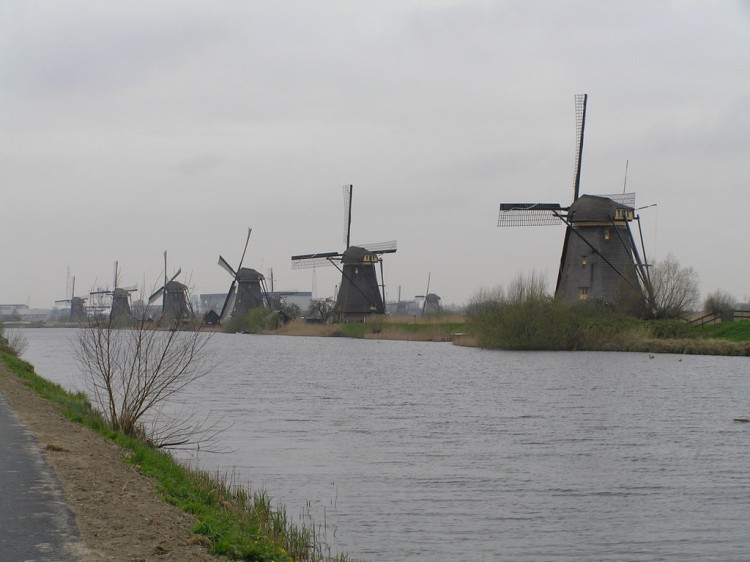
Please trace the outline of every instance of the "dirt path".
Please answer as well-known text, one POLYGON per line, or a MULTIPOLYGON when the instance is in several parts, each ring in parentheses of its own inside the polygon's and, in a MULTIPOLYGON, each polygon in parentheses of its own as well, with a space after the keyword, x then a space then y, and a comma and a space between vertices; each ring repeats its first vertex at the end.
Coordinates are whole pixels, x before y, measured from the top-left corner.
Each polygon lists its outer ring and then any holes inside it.
POLYGON ((29 389, 0 360, 0 391, 34 434, 62 485, 65 497, 74 515, 82 537, 89 551, 83 558, 84 562, 103 561, 214 561, 220 559, 209 554, 201 538, 189 532, 193 521, 189 515, 160 500, 152 480, 141 475, 132 467, 124 463, 125 452, 113 443, 87 429, 65 419, 55 406, 29 389))

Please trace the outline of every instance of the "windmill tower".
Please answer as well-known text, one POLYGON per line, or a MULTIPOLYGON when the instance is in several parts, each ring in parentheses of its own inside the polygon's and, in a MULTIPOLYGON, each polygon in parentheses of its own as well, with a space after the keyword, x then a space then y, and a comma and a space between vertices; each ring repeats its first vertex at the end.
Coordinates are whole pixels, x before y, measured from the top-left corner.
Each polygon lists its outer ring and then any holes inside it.
POLYGON ((136 291, 137 287, 125 287, 127 288, 118 287, 118 261, 115 261, 114 270, 114 281, 112 290, 100 290, 91 292, 90 295, 107 295, 111 296, 111 307, 109 317, 110 323, 115 324, 126 323, 132 321, 132 314, 130 304, 130 297, 131 293, 136 291))
POLYGON ((332 252, 297 255, 291 258, 293 268, 302 268, 332 265, 338 268, 342 275, 336 303, 337 311, 342 321, 360 321, 369 314, 385 314, 385 285, 378 283, 376 264, 380 264, 380 278, 383 279, 383 265, 382 254, 396 252, 396 241, 350 246, 351 217, 353 185, 347 185, 343 187, 344 197, 345 221, 344 240, 347 246, 343 252, 332 252))
POLYGON ((148 303, 151 304, 162 297, 162 318, 169 321, 179 322, 184 319, 190 319, 194 318, 194 313, 187 297, 188 287, 176 280, 181 272, 181 267, 169 280, 167 276, 167 252, 165 249, 164 254, 164 282, 163 286, 153 293, 149 298, 148 303))
POLYGON ((75 276, 73 276, 72 283, 71 298, 69 299, 57 300, 56 303, 70 303, 70 307, 69 322, 81 323, 86 320, 86 314, 84 306, 86 298, 76 297, 75 294, 75 276))
POLYGON ((642 261, 630 225, 635 220, 640 231, 640 217, 636 214, 634 193, 610 195, 580 195, 581 166, 583 150, 587 100, 587 94, 575 95, 576 121, 576 154, 574 170, 573 201, 566 207, 556 203, 505 203, 500 205, 498 227, 523 226, 566 225, 555 295, 569 302, 596 300, 611 304, 630 302, 633 296, 643 302, 651 302, 652 292, 648 268, 645 263, 645 249, 641 238, 642 261))
POLYGON ((225 317, 230 307, 230 303, 234 297, 231 316, 236 317, 244 316, 253 309, 270 305, 264 277, 261 273, 253 269, 242 267, 251 234, 253 228, 248 228, 247 238, 236 272, 220 254, 218 264, 232 276, 232 281, 220 315, 222 321, 225 317))

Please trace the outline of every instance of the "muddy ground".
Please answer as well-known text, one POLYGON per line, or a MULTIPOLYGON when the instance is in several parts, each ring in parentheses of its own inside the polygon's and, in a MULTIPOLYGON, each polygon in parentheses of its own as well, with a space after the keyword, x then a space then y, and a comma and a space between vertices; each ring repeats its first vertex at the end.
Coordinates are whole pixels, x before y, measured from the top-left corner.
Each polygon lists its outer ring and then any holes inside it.
POLYGON ((0 390, 14 409, 36 436, 40 446, 62 485, 66 499, 88 550, 82 561, 143 561, 152 560, 193 562, 221 560, 207 552, 206 539, 191 533, 192 517, 161 500, 152 479, 140 475, 134 467, 125 463, 125 453, 119 446, 91 431, 64 418, 56 407, 29 389, 0 360, 0 390))

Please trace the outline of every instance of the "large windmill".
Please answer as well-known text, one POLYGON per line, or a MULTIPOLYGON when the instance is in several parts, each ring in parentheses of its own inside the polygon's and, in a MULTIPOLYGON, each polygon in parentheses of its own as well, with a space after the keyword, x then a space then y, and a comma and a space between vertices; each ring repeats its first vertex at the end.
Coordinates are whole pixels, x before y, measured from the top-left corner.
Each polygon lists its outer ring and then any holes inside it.
POLYGON ((233 269, 220 254, 218 264, 233 277, 220 316, 220 320, 224 319, 229 309, 232 299, 234 299, 231 316, 238 317, 246 315, 250 310, 260 307, 269 306, 269 298, 264 276, 253 268, 242 268, 250 237, 253 228, 248 228, 248 232, 242 255, 237 270, 233 269))
POLYGON ((137 287, 118 287, 118 261, 115 261, 114 268, 114 278, 113 289, 109 290, 99 290, 91 292, 90 295, 107 295, 111 296, 111 307, 109 317, 111 324, 131 322, 132 318, 132 314, 130 304, 130 294, 136 291, 137 287))
POLYGON ((385 314, 385 287, 383 283, 383 265, 382 254, 396 252, 396 241, 371 244, 350 245, 352 197, 353 185, 347 185, 343 187, 344 195, 345 221, 344 240, 347 246, 343 252, 327 252, 292 256, 292 267, 302 268, 332 265, 338 268, 342 275, 336 306, 338 314, 343 321, 360 321, 368 314, 385 314), (378 285, 376 266, 379 262, 381 283, 378 285))
POLYGON ((169 280, 167 270, 167 252, 165 249, 164 254, 164 284, 149 297, 148 303, 151 304, 162 297, 162 318, 166 320, 178 322, 184 319, 191 319, 195 317, 192 308, 187 297, 188 287, 175 279, 181 274, 181 267, 169 280))
POLYGON ((565 224, 566 228, 556 287, 556 296, 570 302, 597 300, 611 304, 631 302, 634 297, 652 302, 652 291, 648 268, 645 263, 645 250, 641 236, 642 261, 630 226, 633 221, 637 222, 640 235, 640 217, 636 214, 634 192, 614 195, 579 195, 586 114, 587 94, 575 95, 576 129, 576 154, 574 171, 573 202, 566 207, 556 203, 505 203, 500 205, 498 226, 535 226, 565 224))
POLYGON ((69 321, 79 323, 85 321, 86 317, 86 313, 84 308, 84 304, 87 299, 75 296, 75 276, 73 276, 72 281, 71 299, 65 299, 54 301, 57 303, 70 303, 70 308, 69 321))

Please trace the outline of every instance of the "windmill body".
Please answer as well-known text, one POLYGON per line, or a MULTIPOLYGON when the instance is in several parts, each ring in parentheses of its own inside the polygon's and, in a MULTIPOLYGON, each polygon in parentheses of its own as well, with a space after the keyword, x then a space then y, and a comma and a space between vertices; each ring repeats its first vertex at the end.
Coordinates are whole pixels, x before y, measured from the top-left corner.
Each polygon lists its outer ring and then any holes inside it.
POLYGON ((305 268, 332 265, 338 268, 341 273, 341 281, 336 299, 336 315, 344 322, 362 321, 367 314, 385 314, 383 272, 383 254, 396 252, 396 241, 368 244, 350 245, 351 219, 351 206, 353 190, 353 185, 344 185, 345 223, 344 239, 347 244, 344 252, 331 252, 296 255, 291 258, 293 268, 305 268), (379 263, 381 272, 379 285, 376 267, 379 263))
POLYGON ((570 206, 568 213, 569 225, 566 231, 556 289, 556 295, 570 302, 592 299, 612 303, 621 301, 628 292, 639 287, 639 283, 629 222, 633 220, 634 209, 605 197, 583 195, 570 206))
MULTIPOLYGON (((498 226, 538 226, 565 224, 566 228, 555 294, 568 302, 592 300, 613 304, 651 301, 653 297, 648 268, 642 260, 630 227, 631 222, 639 220, 634 207, 635 193, 602 196, 579 194, 587 98, 586 94, 576 96, 576 151, 573 202, 567 207, 557 203, 505 203, 500 205, 498 226)), ((645 249, 641 240, 642 253, 645 260, 645 249)))
POLYGON ((242 267, 237 272, 237 284, 235 301, 232 310, 232 316, 240 316, 245 315, 256 308, 265 306, 264 293, 265 292, 263 287, 265 279, 261 273, 254 269, 242 267))
POLYGON ((425 297, 423 308, 423 315, 438 314, 442 313, 442 307, 441 300, 440 296, 434 293, 428 293, 425 297))
POLYGON ((86 299, 79 297, 71 297, 70 318, 71 322, 79 323, 86 320, 85 303, 86 299))
POLYGON ((112 292, 112 304, 110 312, 110 319, 111 323, 128 322, 132 319, 132 314, 130 304, 130 290, 122 288, 115 288, 112 292))
POLYGON ((341 255, 342 275, 341 284, 338 292, 336 305, 344 321, 352 321, 361 320, 366 314, 385 314, 383 301, 378 284, 377 273, 375 267, 380 260, 377 254, 359 246, 351 246, 341 255))
POLYGON ((168 282, 164 293, 163 314, 164 317, 171 320, 188 319, 193 317, 192 307, 190 307, 187 297, 188 287, 180 282, 173 280, 168 282))

